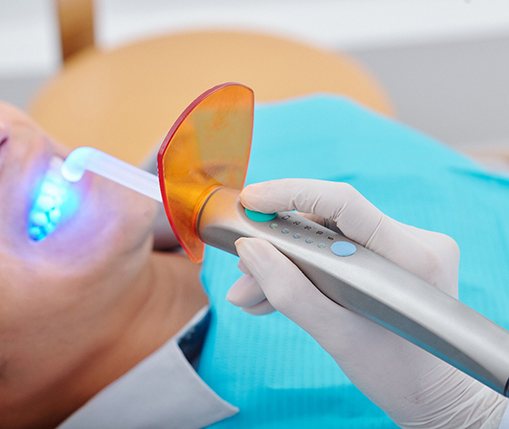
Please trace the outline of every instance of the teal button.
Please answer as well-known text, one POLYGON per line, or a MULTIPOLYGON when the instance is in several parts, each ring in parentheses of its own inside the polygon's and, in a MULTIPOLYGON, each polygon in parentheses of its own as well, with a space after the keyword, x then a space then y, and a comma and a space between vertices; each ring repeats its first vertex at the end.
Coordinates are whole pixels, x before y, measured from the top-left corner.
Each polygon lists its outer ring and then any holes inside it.
POLYGON ((277 213, 263 213, 255 211, 250 210, 246 208, 245 209, 245 213, 248 218, 249 219, 256 222, 267 222, 272 220, 276 218, 277 217, 277 213))

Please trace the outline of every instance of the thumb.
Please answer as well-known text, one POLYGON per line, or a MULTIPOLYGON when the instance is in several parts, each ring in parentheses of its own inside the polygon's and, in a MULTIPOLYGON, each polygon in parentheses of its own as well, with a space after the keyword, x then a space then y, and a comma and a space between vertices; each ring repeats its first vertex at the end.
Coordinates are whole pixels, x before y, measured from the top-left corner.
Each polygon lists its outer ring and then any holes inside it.
POLYGON ((276 309, 299 325, 320 342, 325 339, 327 328, 331 327, 331 319, 340 318, 349 311, 333 302, 320 292, 299 269, 298 267, 272 245, 268 241, 257 238, 242 238, 236 241, 237 251, 244 265, 259 285, 270 304, 276 309))

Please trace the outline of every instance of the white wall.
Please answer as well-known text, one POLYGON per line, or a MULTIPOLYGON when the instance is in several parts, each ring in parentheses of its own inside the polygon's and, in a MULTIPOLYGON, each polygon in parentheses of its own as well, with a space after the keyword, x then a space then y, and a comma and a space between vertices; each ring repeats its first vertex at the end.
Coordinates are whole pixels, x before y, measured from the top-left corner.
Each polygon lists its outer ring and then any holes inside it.
MULTIPOLYGON (((96 0, 97 24, 97 40, 101 46, 113 46, 135 38, 166 32, 172 32, 187 29, 218 27, 256 29, 294 37, 309 42, 335 49, 352 49, 382 47, 431 41, 481 37, 496 34, 509 34, 509 0, 250 0, 96 0)), ((59 67, 59 48, 52 0, 0 0, 0 77, 24 74, 47 74, 59 67)))
MULTIPOLYGON (((458 147, 509 146, 509 0, 214 0, 96 0, 97 40, 100 46, 110 47, 141 37, 196 28, 242 28, 273 32, 334 49, 346 50, 376 76, 388 92, 401 120, 458 147)), ((0 0, 0 98, 24 108, 46 78, 60 66, 60 55, 53 0, 0 0)))

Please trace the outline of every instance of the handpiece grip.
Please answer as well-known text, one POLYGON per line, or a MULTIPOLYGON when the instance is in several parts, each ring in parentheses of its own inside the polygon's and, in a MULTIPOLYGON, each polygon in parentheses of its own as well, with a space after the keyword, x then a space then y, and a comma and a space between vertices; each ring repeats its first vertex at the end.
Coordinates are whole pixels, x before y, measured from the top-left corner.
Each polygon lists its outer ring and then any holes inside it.
POLYGON ((219 188, 206 201, 198 218, 197 228, 201 239, 206 243, 236 255, 234 243, 239 237, 256 237, 268 240, 299 267, 324 295, 333 301, 371 320, 397 334, 468 374, 503 395, 509 396, 509 332, 490 321, 477 312, 390 261, 337 233, 292 212, 278 213, 277 218, 267 222, 257 222, 249 219, 239 201, 237 190, 219 188), (331 250, 331 246, 339 241, 355 245, 356 252, 343 258, 331 250))

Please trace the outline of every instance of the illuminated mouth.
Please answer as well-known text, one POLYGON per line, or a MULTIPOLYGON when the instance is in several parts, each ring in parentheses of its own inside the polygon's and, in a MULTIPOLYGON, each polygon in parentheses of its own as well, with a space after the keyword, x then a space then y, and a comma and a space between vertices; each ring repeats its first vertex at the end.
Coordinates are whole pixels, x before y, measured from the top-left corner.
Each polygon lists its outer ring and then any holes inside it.
POLYGON ((28 217, 28 236, 35 241, 41 241, 49 235, 66 219, 76 211, 78 199, 76 193, 72 188, 70 183, 62 177, 60 170, 63 160, 57 157, 53 157, 50 161, 49 168, 43 177, 36 195, 28 217))

